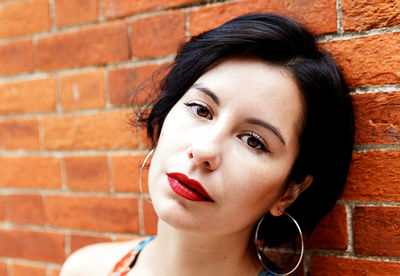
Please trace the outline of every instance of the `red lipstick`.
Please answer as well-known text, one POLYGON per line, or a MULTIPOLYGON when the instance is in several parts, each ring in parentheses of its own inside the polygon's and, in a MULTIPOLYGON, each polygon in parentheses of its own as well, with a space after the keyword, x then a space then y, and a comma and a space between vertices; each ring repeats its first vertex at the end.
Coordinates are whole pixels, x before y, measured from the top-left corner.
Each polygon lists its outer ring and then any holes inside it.
POLYGON ((195 180, 190 178, 184 174, 180 173, 167 173, 168 179, 170 186, 175 193, 189 200, 194 201, 214 201, 208 194, 199 182, 195 180))

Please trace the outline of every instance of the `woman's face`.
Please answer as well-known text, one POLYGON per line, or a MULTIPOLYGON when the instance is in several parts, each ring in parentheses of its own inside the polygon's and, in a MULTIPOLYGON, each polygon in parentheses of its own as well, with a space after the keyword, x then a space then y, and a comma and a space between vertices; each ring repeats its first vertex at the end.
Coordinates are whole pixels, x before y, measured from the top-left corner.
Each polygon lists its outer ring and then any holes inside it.
POLYGON ((270 65, 258 59, 244 58, 234 58, 223 61, 204 73, 176 104, 166 117, 152 161, 149 176, 150 193, 154 207, 160 218, 172 226, 184 230, 225 235, 232 234, 242 231, 250 231, 258 219, 268 210, 277 215, 278 208, 285 209, 294 199, 291 193, 284 190, 288 183, 288 176, 298 152, 298 139, 303 108, 301 95, 290 75, 285 69, 270 65))

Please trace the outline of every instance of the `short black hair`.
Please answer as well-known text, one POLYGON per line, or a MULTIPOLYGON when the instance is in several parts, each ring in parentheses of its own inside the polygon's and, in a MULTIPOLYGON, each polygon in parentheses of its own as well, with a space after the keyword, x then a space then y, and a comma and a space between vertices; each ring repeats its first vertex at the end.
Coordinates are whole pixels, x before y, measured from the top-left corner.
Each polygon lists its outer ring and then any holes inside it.
MULTIPOLYGON (((235 18, 216 28, 193 37, 187 42, 182 44, 167 74, 158 85, 159 97, 149 113, 142 114, 139 120, 144 123, 153 146, 157 144, 164 120, 171 109, 203 73, 222 59, 238 56, 255 56, 274 66, 279 66, 290 72, 303 97, 304 112, 299 135, 299 152, 289 177, 300 184, 308 174, 313 176, 313 182, 287 210, 299 223, 301 227, 312 231, 318 222, 334 205, 342 191, 347 177, 354 142, 354 121, 352 105, 348 87, 339 69, 329 53, 319 48, 313 35, 296 21, 280 15, 272 14, 249 14, 235 18)), ((263 232, 267 233, 265 239, 269 245, 277 245, 293 239, 297 233, 296 228, 289 227, 288 222, 270 216, 264 222, 263 232), (273 219, 277 219, 279 227, 271 225, 273 219), (274 237, 273 241, 268 241, 268 236, 274 237)))

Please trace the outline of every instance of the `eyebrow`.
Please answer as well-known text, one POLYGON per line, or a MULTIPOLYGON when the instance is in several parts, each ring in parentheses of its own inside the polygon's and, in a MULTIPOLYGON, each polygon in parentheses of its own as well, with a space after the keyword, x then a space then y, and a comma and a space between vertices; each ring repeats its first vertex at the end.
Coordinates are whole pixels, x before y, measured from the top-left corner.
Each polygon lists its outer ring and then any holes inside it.
POLYGON ((202 86, 198 84, 193 84, 193 88, 197 89, 197 90, 206 94, 218 105, 220 104, 219 98, 218 98, 216 94, 207 88, 202 86))
POLYGON ((259 125, 273 132, 283 144, 284 145, 286 145, 284 140, 282 136, 278 130, 277 128, 270 124, 261 120, 253 118, 250 118, 245 121, 250 124, 259 125))

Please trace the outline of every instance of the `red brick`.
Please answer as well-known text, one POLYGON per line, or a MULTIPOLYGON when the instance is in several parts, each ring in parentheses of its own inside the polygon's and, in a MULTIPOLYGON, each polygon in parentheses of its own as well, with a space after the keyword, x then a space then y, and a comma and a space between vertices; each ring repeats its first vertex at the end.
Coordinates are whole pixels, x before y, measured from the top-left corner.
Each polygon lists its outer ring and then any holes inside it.
POLYGON ((88 0, 84 1, 76 0, 55 0, 54 5, 55 3, 55 24, 58 26, 63 26, 81 23, 87 22, 96 21, 98 17, 98 5, 97 0, 88 0))
POLYGON ((198 0, 150 0, 152 1, 146 0, 137 0, 133 1, 117 0, 103 0, 102 5, 103 15, 107 18, 113 18, 125 16, 129 15, 143 11, 154 9, 159 9, 177 6, 189 3, 198 2, 198 0))
POLYGON ((16 2, 12 2, 3 6, 0 10, 0 38, 16 36, 34 33, 50 29, 49 6, 47 0, 24 0, 16 2))
POLYGON ((46 267, 44 266, 33 265, 19 264, 13 264, 12 267, 12 275, 15 276, 27 276, 25 275, 34 276, 46 276, 46 267))
POLYGON ((162 68, 158 65, 146 65, 137 67, 116 69, 109 72, 109 90, 111 103, 115 105, 128 104, 134 99, 136 104, 152 102, 155 96, 153 88, 164 75, 165 71, 156 72, 162 68))
POLYGON ((97 71, 62 76, 60 79, 60 96, 63 110, 72 110, 83 109, 100 108, 105 106, 104 76, 103 70, 96 70, 97 71))
POLYGON ((182 11, 172 11, 174 12, 169 12, 138 19, 132 21, 132 55, 140 58, 147 57, 158 56, 176 53, 179 43, 185 40, 185 13, 182 11))
POLYGON ((355 144, 400 144, 400 92, 394 92, 392 93, 373 93, 354 95, 353 100, 355 112, 356 123, 357 129, 356 127, 355 144))
POLYGON ((158 217, 155 211, 154 210, 153 205, 145 200, 143 200, 143 207, 144 225, 144 229, 145 233, 149 235, 153 235, 157 234, 157 227, 158 217))
POLYGON ((138 208, 137 199, 131 198, 116 198, 99 196, 95 197, 73 196, 49 196, 46 201, 47 211, 47 217, 50 224, 56 226, 79 229, 120 232, 138 232, 138 208))
POLYGON ((4 230, 0 229, 0 255, 13 258, 20 258, 32 260, 51 262, 61 263, 65 260, 64 243, 64 235, 58 233, 43 231, 37 232, 39 231, 25 230, 20 229, 4 230))
POLYGON ((0 85, 0 113, 27 112, 48 111, 56 109, 56 83, 54 78, 45 78, 43 79, 32 80, 26 81, 12 82, 0 85))
POLYGON ((54 276, 59 276, 61 271, 62 270, 55 268, 57 269, 52 269, 51 272, 51 274, 49 275, 54 276))
MULTIPOLYGON (((133 192, 140 193, 139 182, 140 169, 144 159, 146 155, 138 155, 136 156, 116 156, 112 157, 113 170, 113 174, 114 190, 122 192, 133 192)), ((148 167, 150 163, 150 160, 148 160, 147 165, 143 170, 142 183, 143 188, 145 192, 148 192, 147 180, 148 174, 148 167)))
POLYGON ((336 205, 330 212, 327 216, 323 218, 314 231, 311 236, 309 241, 307 243, 307 248, 328 249, 332 249, 345 250, 348 246, 347 223, 347 216, 345 206, 341 205, 336 205))
POLYGON ((354 210, 353 217, 354 245, 354 249, 357 254, 400 257, 400 236, 398 235, 400 222, 400 207, 361 207, 357 206, 354 210))
POLYGON ((65 162, 67 185, 70 189, 81 190, 96 190, 107 191, 109 188, 109 181, 108 164, 107 157, 103 156, 76 156, 74 157, 66 157, 65 162))
POLYGON ((0 195, 0 221, 1 221, 5 220, 6 216, 5 211, 5 197, 0 195))
POLYGON ((340 66, 343 68, 345 77, 349 83, 350 86, 355 87, 365 85, 373 85, 396 84, 400 83, 400 33, 390 33, 346 40, 329 42, 323 45, 334 57, 340 66))
POLYGON ((42 70, 48 70, 82 66, 87 65, 94 65, 105 64, 109 62, 120 61, 129 58, 128 36, 125 22, 117 21, 83 29, 73 32, 66 32, 53 35, 38 39, 37 46, 38 67, 42 70))
POLYGON ((343 28, 347 31, 360 31, 373 28, 379 28, 389 26, 400 25, 400 2, 397 0, 381 1, 383 0, 342 0, 343 28))
POLYGON ((39 141, 39 122, 35 119, 24 119, 22 120, 8 120, 2 123, 3 142, 5 149, 10 150, 24 149, 31 150, 37 150, 40 148, 39 141))
POLYGON ((136 148, 138 145, 138 138, 134 128, 127 124, 127 120, 124 116, 122 112, 111 112, 109 113, 102 113, 90 115, 76 115, 54 116, 48 116, 43 119, 44 133, 44 144, 46 149, 56 150, 73 149, 105 149, 136 148))
POLYGON ((57 158, 42 156, 31 156, 29 157, 0 157, 0 187, 29 188, 35 188, 39 187, 46 188, 61 188, 60 167, 60 162, 57 158))
POLYGON ((8 276, 7 268, 7 264, 4 262, 0 261, 0 275, 8 276))
POLYGON ((15 194, 17 195, 8 195, 6 199, 7 203, 7 215, 9 220, 16 223, 28 223, 43 224, 45 221, 45 216, 44 214, 42 197, 39 195, 26 195, 28 194, 21 195, 15 194))
POLYGON ((312 31, 318 34, 329 33, 336 32, 337 28, 336 5, 336 1, 332 0, 313 0, 309 1, 299 0, 273 0, 269 1, 259 0, 248 0, 234 3, 203 7, 195 11, 191 12, 190 17, 191 34, 194 35, 218 26, 235 17, 244 14, 252 12, 270 12, 283 14, 295 18, 306 25, 312 31))
POLYGON ((352 276, 361 276, 359 275, 372 276, 376 275, 383 276, 387 276, 400 275, 400 263, 389 262, 383 261, 377 261, 358 259, 347 258, 331 257, 320 256, 316 256, 311 259, 311 264, 310 275, 315 276, 335 276, 339 275, 352 276))
POLYGON ((19 73, 23 72, 34 71, 34 64, 33 45, 31 39, 26 40, 20 40, 2 44, 0 46, 0 75, 6 75, 19 73))
POLYGON ((72 235, 71 238, 71 243, 70 247, 71 249, 71 253, 85 246, 96 243, 105 242, 111 242, 111 240, 109 237, 99 236, 79 235, 72 235))
POLYGON ((341 198, 347 200, 385 201, 399 201, 399 195, 400 163, 400 151, 392 150, 381 151, 377 150, 363 153, 353 153, 353 160, 350 167, 349 177, 342 196, 341 198))

